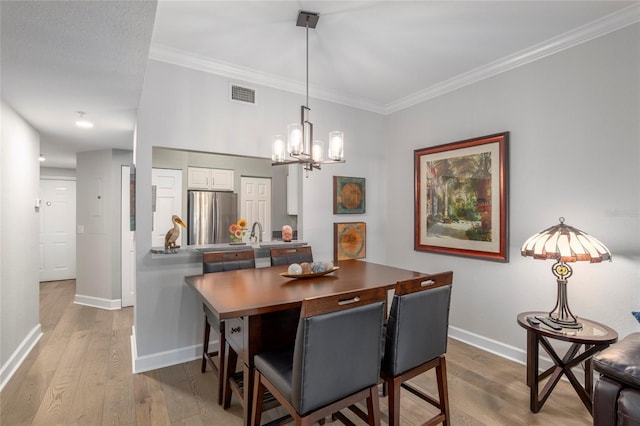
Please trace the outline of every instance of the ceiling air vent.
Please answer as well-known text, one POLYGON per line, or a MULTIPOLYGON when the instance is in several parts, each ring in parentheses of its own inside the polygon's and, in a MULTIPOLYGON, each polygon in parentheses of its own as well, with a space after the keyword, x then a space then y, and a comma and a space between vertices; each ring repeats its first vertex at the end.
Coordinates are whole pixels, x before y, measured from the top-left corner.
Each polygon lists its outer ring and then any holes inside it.
POLYGON ((251 104, 256 104, 256 93, 255 89, 240 86, 233 84, 231 86, 231 100, 234 101, 251 104))

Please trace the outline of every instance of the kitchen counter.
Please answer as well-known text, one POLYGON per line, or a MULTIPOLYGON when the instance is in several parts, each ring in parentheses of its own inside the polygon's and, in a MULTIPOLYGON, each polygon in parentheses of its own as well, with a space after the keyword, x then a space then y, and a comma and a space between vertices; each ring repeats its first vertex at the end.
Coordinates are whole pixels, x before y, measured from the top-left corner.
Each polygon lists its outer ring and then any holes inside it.
POLYGON ((195 245, 187 246, 188 251, 189 250, 200 252, 236 250, 245 250, 248 248, 253 248, 254 250, 276 248, 274 247, 291 246, 303 246, 308 244, 303 241, 293 240, 295 241, 288 242, 273 240, 271 241, 266 241, 258 243, 248 244, 229 244, 225 243, 221 244, 195 245))
POLYGON ((256 267, 266 267, 270 266, 270 249, 277 247, 291 247, 308 245, 303 241, 294 240, 290 242, 272 240, 259 243, 249 244, 231 244, 225 243, 219 244, 197 245, 189 245, 176 249, 174 253, 164 253, 163 247, 155 247, 151 249, 151 259, 155 260, 160 259, 167 260, 171 259, 172 263, 197 262, 202 263, 202 253, 214 251, 243 250, 251 248, 255 251, 256 267))

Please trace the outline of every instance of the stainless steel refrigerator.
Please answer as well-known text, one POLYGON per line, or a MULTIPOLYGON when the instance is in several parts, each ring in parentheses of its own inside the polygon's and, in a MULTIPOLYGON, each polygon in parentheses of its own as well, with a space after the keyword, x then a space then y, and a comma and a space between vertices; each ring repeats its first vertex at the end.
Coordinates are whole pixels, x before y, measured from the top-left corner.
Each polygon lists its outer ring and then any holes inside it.
POLYGON ((226 243, 230 242, 229 226, 238 220, 237 211, 238 205, 237 198, 237 194, 229 192, 197 191, 188 191, 188 245, 195 245, 226 243))

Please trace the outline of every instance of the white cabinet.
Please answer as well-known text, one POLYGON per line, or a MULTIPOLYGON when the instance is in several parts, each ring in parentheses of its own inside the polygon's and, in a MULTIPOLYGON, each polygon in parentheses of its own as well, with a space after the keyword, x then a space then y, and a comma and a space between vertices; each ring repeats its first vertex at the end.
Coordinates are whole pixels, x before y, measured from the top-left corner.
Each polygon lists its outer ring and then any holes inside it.
POLYGON ((191 189, 230 191, 234 190, 234 170, 188 167, 188 188, 191 189))
POLYGON ((211 190, 225 190, 234 191, 234 170, 216 169, 211 169, 211 183, 212 181, 211 190))

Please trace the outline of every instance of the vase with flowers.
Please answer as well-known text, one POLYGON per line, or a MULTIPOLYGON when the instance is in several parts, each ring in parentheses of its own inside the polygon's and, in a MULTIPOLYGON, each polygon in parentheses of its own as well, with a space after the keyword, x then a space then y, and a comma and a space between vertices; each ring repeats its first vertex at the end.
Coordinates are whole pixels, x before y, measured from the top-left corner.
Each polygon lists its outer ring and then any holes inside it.
POLYGON ((243 244, 242 239, 246 232, 248 223, 246 219, 240 218, 237 222, 230 225, 229 230, 230 236, 230 240, 231 244, 243 244))

